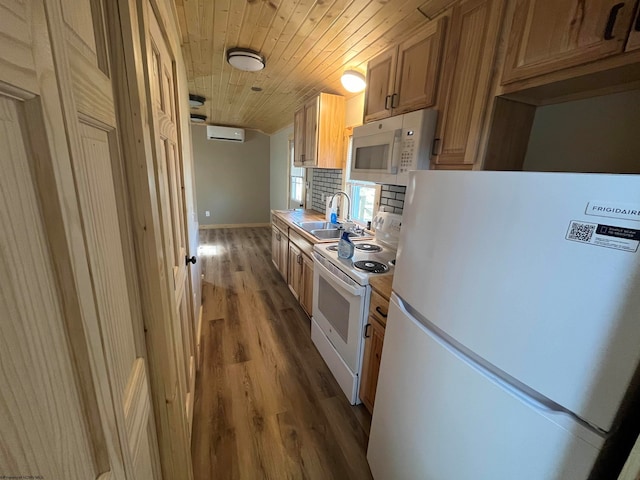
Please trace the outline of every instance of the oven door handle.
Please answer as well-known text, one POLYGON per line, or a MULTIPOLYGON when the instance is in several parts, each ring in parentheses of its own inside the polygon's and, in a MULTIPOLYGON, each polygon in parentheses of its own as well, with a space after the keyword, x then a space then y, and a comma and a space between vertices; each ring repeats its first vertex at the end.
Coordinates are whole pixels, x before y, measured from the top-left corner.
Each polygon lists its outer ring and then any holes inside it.
POLYGON ((362 296, 365 294, 366 288, 362 286, 358 285, 350 285, 345 282, 335 275, 317 260, 314 264, 314 269, 318 269, 319 276, 320 274, 325 280, 331 284, 337 289, 345 291, 355 296, 362 296))

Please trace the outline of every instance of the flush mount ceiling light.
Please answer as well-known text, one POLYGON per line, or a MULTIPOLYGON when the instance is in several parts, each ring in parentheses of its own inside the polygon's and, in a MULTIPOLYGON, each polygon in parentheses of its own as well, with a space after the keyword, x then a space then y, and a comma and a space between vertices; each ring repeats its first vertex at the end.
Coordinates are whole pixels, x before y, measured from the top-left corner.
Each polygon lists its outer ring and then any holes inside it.
POLYGON ((265 66, 265 60, 263 56, 253 50, 241 48, 232 48, 227 50, 227 60, 229 64, 238 69, 245 71, 249 71, 253 72, 262 70, 265 66))
POLYGON ((206 115, 194 114, 192 113, 190 116, 191 121, 195 123, 203 123, 206 121, 207 117, 206 115))
POLYGON ((190 107, 198 107, 203 106, 206 100, 205 97, 200 96, 193 94, 189 94, 189 103, 190 107))
POLYGON ((364 90, 366 85, 365 76, 361 73, 355 70, 346 70, 343 74, 341 78, 341 82, 344 88, 348 91, 354 93, 364 90))

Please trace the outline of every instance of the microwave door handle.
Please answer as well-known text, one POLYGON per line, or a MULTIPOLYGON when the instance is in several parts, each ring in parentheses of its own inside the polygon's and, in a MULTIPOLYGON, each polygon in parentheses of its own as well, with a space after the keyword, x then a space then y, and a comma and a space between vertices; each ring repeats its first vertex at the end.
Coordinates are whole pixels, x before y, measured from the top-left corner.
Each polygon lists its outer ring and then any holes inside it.
POLYGON ((389 173, 394 175, 398 173, 400 159, 402 151, 401 147, 402 141, 402 129, 397 129, 394 133, 391 162, 389 168, 389 173))

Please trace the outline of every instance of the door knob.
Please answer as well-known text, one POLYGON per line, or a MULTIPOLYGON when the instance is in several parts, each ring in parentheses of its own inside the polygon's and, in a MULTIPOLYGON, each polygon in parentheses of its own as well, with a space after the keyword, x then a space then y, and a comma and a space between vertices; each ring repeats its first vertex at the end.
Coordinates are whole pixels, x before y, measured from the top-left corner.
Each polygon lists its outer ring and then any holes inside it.
POLYGON ((197 257, 193 256, 190 258, 187 256, 186 258, 185 256, 186 264, 188 267, 189 263, 196 264, 197 259, 195 258, 197 257))

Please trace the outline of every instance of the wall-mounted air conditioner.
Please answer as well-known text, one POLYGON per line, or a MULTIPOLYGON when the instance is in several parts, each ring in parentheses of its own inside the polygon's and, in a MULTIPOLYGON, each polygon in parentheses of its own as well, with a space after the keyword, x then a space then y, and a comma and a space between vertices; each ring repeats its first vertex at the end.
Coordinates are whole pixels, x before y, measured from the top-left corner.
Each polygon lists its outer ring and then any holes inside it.
POLYGON ((209 125, 211 126, 207 126, 207 138, 210 140, 219 140, 237 142, 244 142, 245 137, 245 133, 244 129, 238 128, 219 126, 213 126, 209 125))

